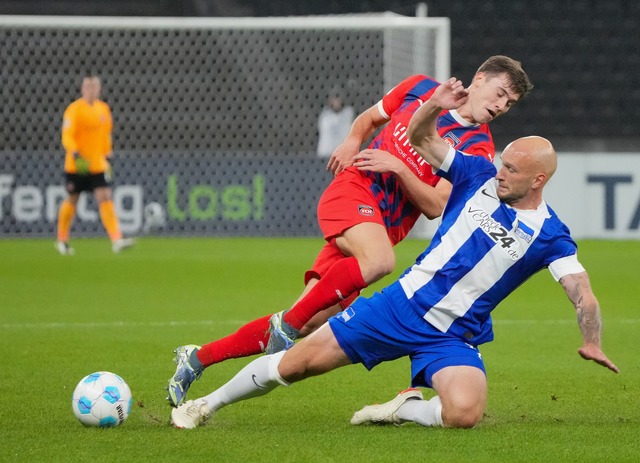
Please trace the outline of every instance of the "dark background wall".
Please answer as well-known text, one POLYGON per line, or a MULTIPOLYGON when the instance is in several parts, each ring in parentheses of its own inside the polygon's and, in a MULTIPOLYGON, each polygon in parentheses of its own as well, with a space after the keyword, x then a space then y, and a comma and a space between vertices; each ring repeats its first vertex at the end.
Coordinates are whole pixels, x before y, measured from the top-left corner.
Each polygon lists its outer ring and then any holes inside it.
MULTIPOLYGON (((523 0, 495 0, 475 1, 453 0, 427 0, 428 16, 446 16, 452 20, 452 74, 469 81, 480 62, 494 54, 507 54, 521 61, 535 84, 534 92, 507 117, 496 121, 493 129, 498 148, 515 136, 537 133, 551 138, 559 150, 594 151, 638 151, 640 144, 640 88, 635 84, 640 72, 640 3, 634 0, 591 1, 583 0, 568 2, 545 0, 534 2, 523 0)), ((109 15, 164 16, 275 16, 393 11, 405 15, 415 15, 416 2, 371 0, 365 1, 307 0, 301 3, 288 0, 155 0, 110 1, 82 0, 53 1, 45 0, 0 1, 0 14, 109 15)))

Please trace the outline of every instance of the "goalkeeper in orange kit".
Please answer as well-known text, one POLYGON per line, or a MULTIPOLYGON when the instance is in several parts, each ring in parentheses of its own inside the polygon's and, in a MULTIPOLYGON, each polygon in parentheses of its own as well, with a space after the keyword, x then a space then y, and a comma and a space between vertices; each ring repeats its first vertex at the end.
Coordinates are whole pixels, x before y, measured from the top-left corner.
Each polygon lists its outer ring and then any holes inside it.
POLYGON ((100 78, 94 75, 88 75, 83 78, 81 89, 81 97, 70 104, 63 113, 62 144, 66 152, 64 168, 65 172, 65 189, 68 195, 59 208, 56 249, 63 255, 71 255, 75 251, 69 246, 70 230, 75 216, 78 199, 83 191, 93 192, 99 207, 100 219, 112 243, 112 250, 116 253, 133 245, 133 239, 123 238, 112 199, 111 169, 108 160, 112 153, 112 134, 113 122, 109 105, 100 99, 101 85, 100 78))

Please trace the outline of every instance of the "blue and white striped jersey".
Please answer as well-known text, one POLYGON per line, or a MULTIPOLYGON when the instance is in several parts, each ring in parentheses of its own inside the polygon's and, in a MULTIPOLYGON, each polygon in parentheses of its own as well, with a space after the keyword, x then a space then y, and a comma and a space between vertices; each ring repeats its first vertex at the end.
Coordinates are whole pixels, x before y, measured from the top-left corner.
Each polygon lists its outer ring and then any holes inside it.
POLYGON ((444 212, 442 222, 428 248, 394 285, 400 285, 412 308, 429 323, 442 332, 447 332, 475 345, 491 341, 493 337, 491 311, 508 295, 531 276, 545 267, 549 267, 556 281, 565 275, 585 271, 576 258, 577 246, 566 227, 551 208, 543 202, 536 210, 516 210, 497 199, 496 167, 482 157, 468 156, 452 148, 438 174, 453 184, 452 192, 444 212))

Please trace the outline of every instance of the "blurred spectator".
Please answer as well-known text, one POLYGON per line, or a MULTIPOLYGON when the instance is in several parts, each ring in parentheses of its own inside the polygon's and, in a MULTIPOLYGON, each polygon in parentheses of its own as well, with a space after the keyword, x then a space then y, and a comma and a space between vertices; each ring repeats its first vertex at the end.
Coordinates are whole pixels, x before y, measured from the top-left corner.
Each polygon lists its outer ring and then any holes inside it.
POLYGON ((330 92, 326 104, 320 114, 318 120, 318 130, 319 134, 317 150, 318 157, 328 157, 332 154, 336 147, 342 143, 347 135, 350 129, 355 116, 355 112, 353 107, 345 104, 342 89, 338 87, 333 87, 330 92))

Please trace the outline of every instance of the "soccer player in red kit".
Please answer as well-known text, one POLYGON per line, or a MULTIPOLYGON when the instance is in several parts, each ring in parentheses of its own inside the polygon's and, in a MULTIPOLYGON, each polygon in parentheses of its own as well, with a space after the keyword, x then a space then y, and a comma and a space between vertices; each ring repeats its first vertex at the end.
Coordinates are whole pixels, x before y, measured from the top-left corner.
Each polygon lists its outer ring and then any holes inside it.
MULTIPOLYGON (((326 242, 309 271, 305 275, 305 288, 300 298, 290 309, 249 322, 232 335, 202 346, 189 345, 176 348, 176 372, 168 384, 168 399, 173 406, 181 404, 191 383, 200 377, 204 368, 227 359, 253 355, 265 351, 274 353, 292 346, 296 338, 307 335, 334 314, 351 303, 363 289, 393 271, 395 260, 393 246, 405 238, 422 213, 429 218, 439 217, 449 196, 451 185, 433 174, 430 165, 413 150, 405 134, 412 115, 440 84, 429 76, 417 75, 405 79, 374 105, 356 118, 346 139, 332 154, 327 167, 336 176, 321 197, 318 206, 318 221, 326 242), (376 130, 385 125, 366 150, 360 151, 360 147, 376 130), (359 167, 352 166, 358 160, 359 167)), ((493 162, 495 150, 488 123, 506 112, 533 88, 519 62, 504 56, 492 56, 479 67, 469 87, 468 101, 456 110, 443 111, 438 118, 437 127, 440 136, 458 150, 468 154, 482 156, 493 162)))

